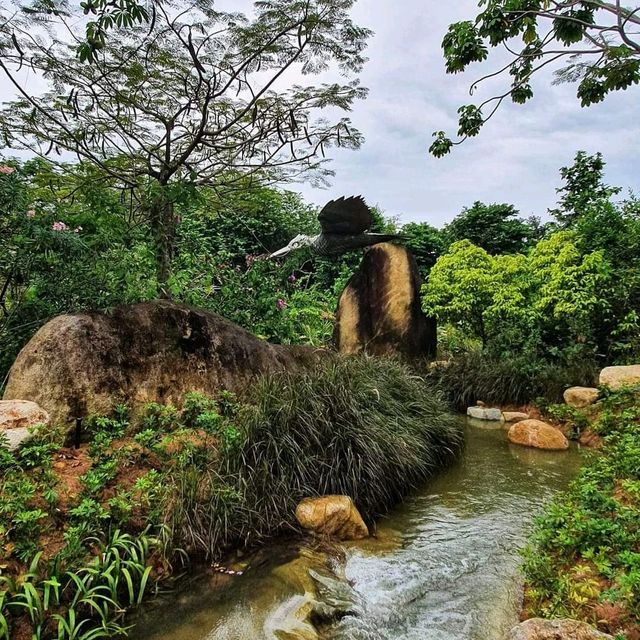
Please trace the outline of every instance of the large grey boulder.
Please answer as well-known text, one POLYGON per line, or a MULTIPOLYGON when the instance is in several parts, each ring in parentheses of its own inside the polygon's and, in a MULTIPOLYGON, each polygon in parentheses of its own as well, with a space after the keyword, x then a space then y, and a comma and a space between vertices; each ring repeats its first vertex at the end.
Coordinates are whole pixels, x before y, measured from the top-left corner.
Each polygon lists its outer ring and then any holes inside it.
POLYGON ((11 369, 4 395, 4 399, 27 399, 36 402, 48 412, 54 424, 69 422, 71 418, 110 412, 116 403, 127 403, 135 410, 150 402, 180 404, 185 393, 195 390, 213 396, 223 388, 240 393, 259 375, 310 365, 328 352, 302 347, 273 345, 259 339, 237 325, 211 312, 166 301, 155 301, 117 308, 108 313, 84 313, 58 316, 42 327, 21 351, 11 369))

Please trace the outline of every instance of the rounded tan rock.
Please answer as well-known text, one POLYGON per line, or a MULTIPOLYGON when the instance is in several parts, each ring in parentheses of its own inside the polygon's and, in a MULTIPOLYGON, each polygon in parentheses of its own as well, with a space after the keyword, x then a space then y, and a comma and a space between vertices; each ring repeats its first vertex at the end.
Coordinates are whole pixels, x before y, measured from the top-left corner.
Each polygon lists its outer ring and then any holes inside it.
POLYGON ((620 389, 622 387, 627 386, 640 385, 640 364, 634 365, 606 367, 600 372, 599 381, 599 386, 606 386, 614 390, 620 389))
POLYGON ((574 408, 583 408, 592 405, 597 399, 599 395, 598 389, 586 387, 571 387, 564 391, 563 397, 566 404, 574 408))
POLYGON ((514 423, 529 419, 529 414, 522 412, 510 412, 506 411, 502 413, 503 418, 506 423, 514 423))
POLYGON ((560 430, 542 421, 533 419, 529 419, 513 424, 508 433, 508 438, 511 443, 531 447, 549 450, 565 450, 569 448, 569 443, 567 439, 560 430))
POLYGON ((305 529, 322 535, 326 535, 341 540, 356 540, 365 538, 369 536, 369 531, 360 514, 350 497, 342 495, 330 495, 316 498, 306 498, 299 503, 296 509, 296 517, 300 525, 305 529))
POLYGON ((42 424, 48 424, 50 419, 48 413, 35 402, 24 400, 15 399, 13 400, 0 400, 0 430, 20 429, 27 428, 42 424))

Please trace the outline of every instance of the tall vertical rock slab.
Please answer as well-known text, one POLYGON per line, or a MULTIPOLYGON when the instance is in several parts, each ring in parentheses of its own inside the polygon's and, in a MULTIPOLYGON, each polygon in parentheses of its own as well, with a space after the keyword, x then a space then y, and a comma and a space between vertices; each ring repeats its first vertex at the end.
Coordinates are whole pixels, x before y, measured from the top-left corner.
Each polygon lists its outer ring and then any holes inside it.
POLYGON ((428 318, 422 311, 420 297, 420 277, 414 257, 405 247, 383 242, 367 250, 359 267, 346 286, 339 299, 334 334, 334 340, 338 351, 343 354, 363 352, 374 355, 400 355, 413 358, 435 357, 437 343, 435 319, 428 318))

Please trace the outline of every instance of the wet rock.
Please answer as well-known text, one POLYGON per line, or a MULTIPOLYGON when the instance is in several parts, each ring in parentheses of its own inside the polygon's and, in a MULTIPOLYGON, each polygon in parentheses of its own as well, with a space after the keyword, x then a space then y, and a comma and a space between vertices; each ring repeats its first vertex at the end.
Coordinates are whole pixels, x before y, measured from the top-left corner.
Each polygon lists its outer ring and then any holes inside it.
POLYGON ((569 443, 567 439, 560 430, 542 421, 533 419, 529 419, 513 424, 508 433, 508 438, 511 443, 531 447, 549 450, 565 450, 569 448, 569 443))
POLYGON ((125 403, 135 410, 150 402, 180 404, 185 393, 195 390, 212 396, 221 389, 240 392, 261 374, 310 365, 328 352, 309 348, 271 345, 214 313, 165 301, 155 301, 116 308, 109 313, 86 313, 58 316, 42 327, 22 350, 11 369, 4 396, 6 400, 27 398, 36 402, 47 411, 54 423, 66 423, 70 418, 110 412, 114 404, 125 403))
POLYGON ((269 632, 269 637, 273 637, 279 640, 318 640, 319 636, 309 619, 314 615, 317 604, 309 594, 295 595, 282 603, 275 611, 272 619, 268 620, 265 625, 265 631, 269 632))
POLYGON ((546 620, 538 618, 533 618, 522 623, 513 628, 502 640, 613 640, 613 636, 599 632, 593 627, 585 623, 573 620, 546 620))
POLYGON ((631 386, 640 384, 640 364, 635 365, 606 367, 600 372, 599 381, 599 386, 607 386, 613 390, 617 390, 624 386, 631 386))
POLYGON ((514 423, 529 419, 529 414, 522 412, 502 412, 503 420, 507 423, 514 423))
POLYGON ((563 395, 565 403, 571 407, 576 408, 583 408, 591 405, 597 400, 599 393, 598 389, 586 387, 572 387, 564 391, 563 395))
POLYGON ((0 430, 13 429, 21 429, 31 427, 42 424, 48 424, 50 419, 48 413, 40 407, 37 403, 30 401, 16 399, 12 400, 4 400, 0 401, 0 430))
POLYGON ((361 516, 350 497, 337 495, 314 498, 308 498, 301 501, 296 509, 296 517, 300 525, 305 529, 322 535, 326 535, 341 540, 356 540, 368 537, 369 531, 361 516))
POLYGON ((481 420, 496 421, 502 421, 502 412, 497 408, 490 408, 483 406, 474 406, 467 409, 467 415, 472 418, 481 420))
POLYGON ((324 575, 310 569, 309 576, 313 579, 320 606, 317 607, 317 613, 321 615, 324 621, 337 620, 347 615, 353 615, 358 613, 357 598, 357 594, 353 588, 346 579, 341 579, 324 575))
POLYGON ((421 284, 416 262, 411 253, 404 247, 383 242, 367 250, 358 269, 349 281, 338 301, 334 339, 338 351, 346 355, 362 351, 374 355, 399 355, 411 358, 433 357, 436 352, 436 321, 422 313, 420 292, 421 284))

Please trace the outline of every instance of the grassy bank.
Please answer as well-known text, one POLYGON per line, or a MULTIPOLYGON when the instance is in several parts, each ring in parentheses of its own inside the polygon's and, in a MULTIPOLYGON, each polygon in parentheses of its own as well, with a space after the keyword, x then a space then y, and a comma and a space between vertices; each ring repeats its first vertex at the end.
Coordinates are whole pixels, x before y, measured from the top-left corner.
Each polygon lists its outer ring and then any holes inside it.
POLYGON ((592 386, 597 378, 597 369, 594 363, 582 362, 574 367, 551 363, 533 356, 495 357, 481 351, 471 351, 458 355, 450 360, 434 364, 428 374, 429 380, 440 387, 451 404, 460 411, 474 405, 478 399, 487 403, 501 406, 530 404, 540 397, 549 402, 561 402, 563 391, 570 386, 592 386))
POLYGON ((351 496, 369 521, 448 461, 462 446, 461 430, 439 394, 403 366, 392 361, 355 358, 335 361, 304 375, 282 375, 262 380, 241 403, 224 391, 214 400, 194 393, 186 398, 181 412, 172 406, 150 405, 140 419, 130 421, 125 407, 118 407, 113 416, 94 418, 87 422, 87 442, 78 449, 63 447, 64 433, 47 428, 15 454, 1 454, 0 529, 2 536, 3 588, 0 603, 0 638, 101 638, 126 634, 121 622, 123 611, 139 602, 155 583, 171 574, 183 548, 190 557, 213 559, 229 548, 255 544, 284 530, 295 530, 294 509, 301 497, 340 492, 351 496))
POLYGON ((525 595, 525 611, 527 615, 558 618, 566 617, 584 620, 621 639, 636 640, 640 637, 640 387, 608 394, 597 404, 584 410, 574 410, 571 418, 578 430, 587 424, 604 439, 602 449, 591 454, 568 492, 556 498, 539 519, 525 556, 524 568, 527 584, 525 595))

